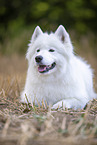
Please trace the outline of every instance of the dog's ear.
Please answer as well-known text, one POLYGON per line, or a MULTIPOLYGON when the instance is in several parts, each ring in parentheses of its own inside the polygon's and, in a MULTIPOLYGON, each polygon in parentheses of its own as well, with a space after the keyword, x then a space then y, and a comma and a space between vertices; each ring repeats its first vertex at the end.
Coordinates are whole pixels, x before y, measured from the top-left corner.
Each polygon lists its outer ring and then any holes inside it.
POLYGON ((62 25, 60 25, 55 32, 55 35, 59 38, 57 39, 61 40, 62 43, 67 45, 64 46, 66 46, 65 49, 65 55, 66 53, 68 57, 69 55, 69 59, 73 54, 73 48, 69 35, 65 29, 62 25))
POLYGON ((56 34, 57 36, 63 43, 68 41, 69 39, 69 35, 65 29, 62 25, 60 25, 55 32, 55 36, 56 34))
POLYGON ((32 40, 32 42, 35 41, 38 36, 43 33, 39 26, 37 26, 34 31, 33 35, 32 36, 31 42, 32 40))

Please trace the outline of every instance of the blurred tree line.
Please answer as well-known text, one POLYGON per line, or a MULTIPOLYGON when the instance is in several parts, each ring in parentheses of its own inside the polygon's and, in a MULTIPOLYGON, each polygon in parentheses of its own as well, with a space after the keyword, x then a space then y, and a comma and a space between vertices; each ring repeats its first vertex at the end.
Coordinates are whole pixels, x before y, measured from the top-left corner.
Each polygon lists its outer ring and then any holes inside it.
POLYGON ((51 30, 55 30, 58 25, 61 24, 65 26, 68 29, 74 30, 80 34, 84 34, 88 32, 89 31, 91 31, 96 34, 97 30, 97 0, 0 0, 0 43, 3 43, 6 37, 11 36, 9 37, 14 37, 15 35, 19 35, 20 31, 24 29, 28 29, 32 27, 35 28, 36 25, 39 25, 44 31, 47 30, 47 31, 51 30))

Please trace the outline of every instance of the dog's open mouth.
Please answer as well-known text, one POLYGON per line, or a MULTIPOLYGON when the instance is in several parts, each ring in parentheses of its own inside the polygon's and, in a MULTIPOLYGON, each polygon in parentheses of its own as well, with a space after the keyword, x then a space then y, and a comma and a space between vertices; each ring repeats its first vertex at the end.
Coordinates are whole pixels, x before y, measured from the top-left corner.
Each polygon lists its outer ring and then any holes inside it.
POLYGON ((48 71, 53 69, 56 65, 55 61, 54 63, 53 63, 50 65, 40 65, 38 66, 38 70, 41 74, 42 73, 48 72, 48 71))

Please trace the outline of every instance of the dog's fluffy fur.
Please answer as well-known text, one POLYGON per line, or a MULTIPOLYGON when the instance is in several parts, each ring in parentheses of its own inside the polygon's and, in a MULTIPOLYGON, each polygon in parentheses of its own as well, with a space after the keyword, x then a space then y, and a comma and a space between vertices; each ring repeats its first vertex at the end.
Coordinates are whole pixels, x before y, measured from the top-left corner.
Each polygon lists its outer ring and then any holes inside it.
MULTIPOLYGON (((28 69, 25 87, 24 90, 21 95, 21 101, 27 103, 25 96, 26 95, 30 103, 37 99, 41 105, 42 99, 53 106, 52 108, 55 108, 64 106, 68 108, 72 108, 76 109, 79 108, 83 108, 89 100, 96 97, 96 95, 93 89, 93 74, 92 70, 89 65, 80 58, 79 57, 74 55, 73 50, 73 48, 69 35, 65 29, 61 24, 56 31, 55 33, 47 34, 48 33, 43 33, 39 26, 36 27, 31 39, 31 44, 30 42, 26 57, 28 60, 28 69)), ((36 103, 37 105, 37 101, 35 101, 36 103)))

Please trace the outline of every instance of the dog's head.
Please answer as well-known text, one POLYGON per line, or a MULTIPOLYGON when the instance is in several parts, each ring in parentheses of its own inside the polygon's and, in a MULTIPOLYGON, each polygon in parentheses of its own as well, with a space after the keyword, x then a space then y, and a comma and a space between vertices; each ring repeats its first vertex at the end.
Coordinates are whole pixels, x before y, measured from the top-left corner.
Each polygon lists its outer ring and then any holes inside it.
POLYGON ((56 33, 46 34, 48 33, 43 33, 39 26, 36 27, 31 39, 31 44, 30 42, 29 46, 26 57, 27 57, 30 67, 33 67, 35 71, 36 71, 41 74, 49 74, 55 72, 56 70, 61 71, 61 68, 66 68, 66 64, 72 56, 73 54, 73 48, 70 39, 69 35, 66 31, 64 27, 61 24, 56 31, 54 32, 56 33))

